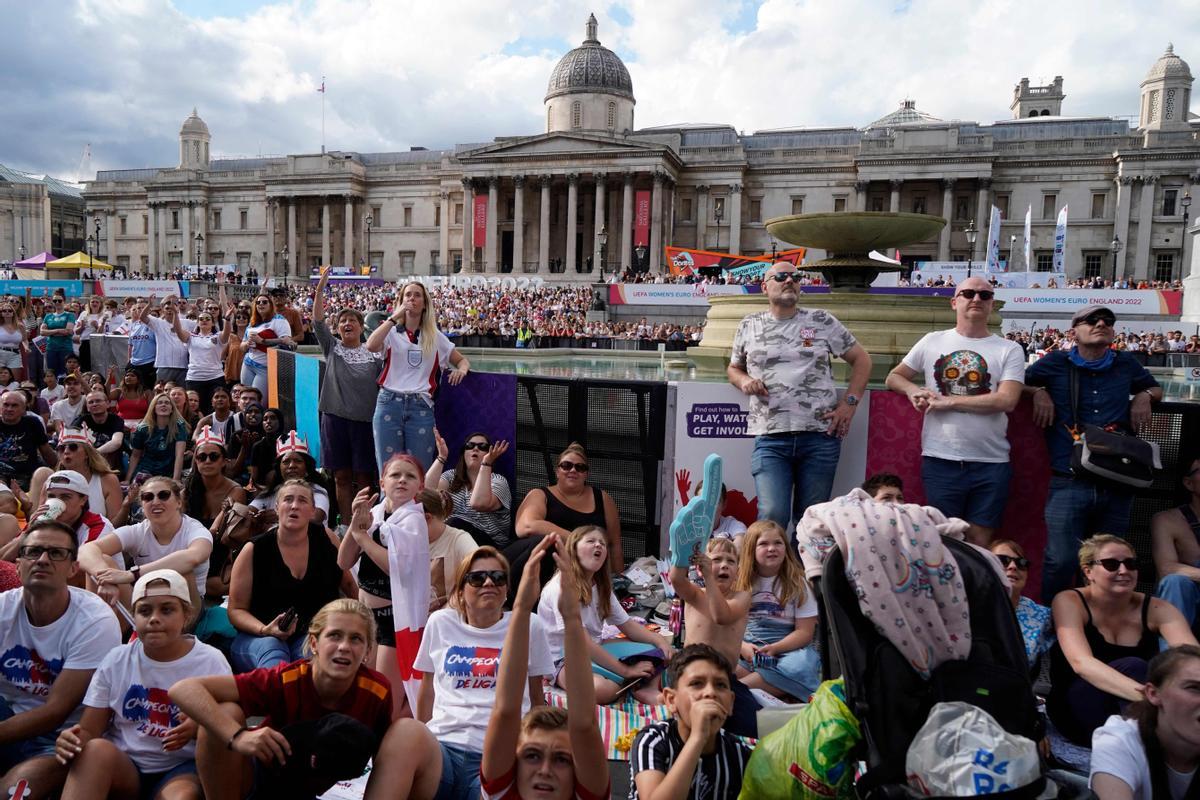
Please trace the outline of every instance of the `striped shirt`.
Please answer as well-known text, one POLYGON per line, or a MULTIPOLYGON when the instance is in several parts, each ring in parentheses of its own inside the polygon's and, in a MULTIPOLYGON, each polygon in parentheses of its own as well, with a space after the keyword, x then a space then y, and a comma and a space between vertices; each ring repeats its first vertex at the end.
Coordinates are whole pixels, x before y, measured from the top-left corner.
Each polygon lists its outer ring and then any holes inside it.
MULTIPOLYGON (((752 752, 749 746, 724 730, 718 730, 714 753, 702 755, 692 778, 688 796, 692 800, 735 800, 740 792, 744 770, 752 752)), ((653 723, 643 728, 636 738, 631 752, 630 767, 631 773, 630 800, 638 800, 636 777, 641 772, 651 770, 667 774, 685 743, 679 734, 677 720, 671 720, 653 723)))

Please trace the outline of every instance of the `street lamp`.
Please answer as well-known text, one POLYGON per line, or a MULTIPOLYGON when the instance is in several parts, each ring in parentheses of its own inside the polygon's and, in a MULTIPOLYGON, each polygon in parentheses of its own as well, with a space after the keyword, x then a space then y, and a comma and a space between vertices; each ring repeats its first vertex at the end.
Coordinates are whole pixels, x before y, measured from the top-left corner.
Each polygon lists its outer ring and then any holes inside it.
POLYGON ((200 270, 202 254, 202 246, 204 238, 201 232, 197 231, 194 238, 196 249, 196 262, 197 278, 200 278, 200 270))
POLYGON ((94 253, 93 248, 98 249, 98 236, 94 234, 86 237, 87 247, 88 245, 89 267, 89 273, 91 273, 94 267, 93 261, 94 253))
POLYGON ((283 261, 284 271, 285 289, 288 284, 289 267, 288 265, 289 259, 289 250, 287 245, 285 244, 281 252, 282 259, 283 261))
POLYGON ((19 261, 23 261, 25 258, 26 250, 22 244, 18 249, 19 261))
POLYGON ((717 236, 715 250, 719 252, 720 228, 724 213, 724 203, 718 197, 718 201, 714 203, 714 216, 716 223, 716 230, 717 236))
POLYGON ((1115 287, 1117 282, 1117 260, 1119 252, 1123 249, 1123 244, 1117 235, 1115 235, 1110 245, 1110 252, 1112 253, 1113 263, 1113 271, 1112 286, 1115 287))
POLYGON ((603 226, 597 236, 600 252, 600 276, 603 281, 606 259, 606 251, 608 239, 608 234, 606 226, 603 226))
POLYGON ((968 268, 967 277, 970 278, 972 274, 972 268, 973 250, 976 240, 978 231, 975 226, 975 222, 972 218, 965 230, 966 237, 969 245, 968 262, 968 268))
MULTIPOLYGON (((1185 259, 1187 255, 1188 232, 1187 232, 1190 206, 1192 202, 1190 191, 1183 196, 1180 202, 1183 210, 1183 237, 1181 251, 1181 260, 1185 259)), ((1181 264, 1181 275, 1186 273, 1188 266, 1187 264, 1181 264)))
POLYGON ((373 213, 368 213, 364 219, 367 241, 367 251, 366 255, 368 270, 368 272, 373 265, 371 255, 371 231, 374 220, 373 213))
POLYGON ((1010 245, 1009 262, 1007 271, 1011 272, 1013 269, 1015 244, 1017 237, 1014 233, 1010 237, 1010 245))
POLYGON ((635 247, 635 255, 637 259, 637 269, 636 271, 640 273, 644 271, 645 258, 648 250, 644 244, 640 244, 635 247))
MULTIPOLYGON (((93 217, 96 247, 95 248, 97 258, 99 255, 99 245, 101 228, 102 222, 100 216, 93 217)), ((111 258, 111 254, 107 256, 111 258)))

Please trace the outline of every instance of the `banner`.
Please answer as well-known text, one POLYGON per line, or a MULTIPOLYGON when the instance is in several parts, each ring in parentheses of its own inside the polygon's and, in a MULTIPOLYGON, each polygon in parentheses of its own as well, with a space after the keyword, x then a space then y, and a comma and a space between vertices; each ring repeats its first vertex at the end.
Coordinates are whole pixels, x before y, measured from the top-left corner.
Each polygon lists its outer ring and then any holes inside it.
POLYGON ((1067 231, 1068 206, 1064 205, 1057 218, 1053 256, 1053 263, 1052 272, 1060 273, 1065 271, 1065 246, 1067 231))
MULTIPOLYGON (((689 276, 695 274, 695 270, 707 268, 728 270, 766 262, 769 268, 771 257, 765 254, 756 256, 748 256, 695 249, 672 247, 666 247, 667 261, 671 274, 677 276, 689 276)), ((776 253, 773 261, 790 263, 800 266, 806 253, 806 248, 796 248, 776 253)))
POLYGON ((1031 271, 1031 219, 1032 205, 1030 204, 1027 209, 1024 222, 1024 250, 1025 272, 1031 271))
POLYGON ((708 306, 708 296, 721 296, 760 293, 761 286, 755 285, 689 284, 610 284, 609 288, 609 305, 654 305, 677 306, 708 306))
POLYGON ((634 233, 633 242, 635 247, 639 246, 648 247, 651 216, 651 192, 647 190, 639 190, 635 192, 634 205, 634 219, 633 223, 634 233))
POLYGON ((704 461, 711 452, 723 458, 723 481, 728 491, 725 502, 724 514, 735 518, 748 526, 757 519, 757 494, 751 468, 754 439, 746 433, 748 397, 730 385, 681 382, 676 385, 676 406, 674 444, 674 480, 662 488, 672 496, 665 497, 662 506, 671 519, 693 494, 703 475, 704 461))
MULTIPOLYGON (((992 274, 978 268, 972 270, 972 274, 978 276, 986 276, 989 281, 995 281, 998 287, 1009 288, 1058 288, 1066 285, 1066 275, 1042 272, 1021 272, 1001 270, 992 274), (1052 280, 1054 285, 1049 285, 1052 280)), ((967 279, 967 270, 963 262, 918 262, 910 277, 910 282, 913 287, 924 286, 927 280, 953 281, 956 285, 967 279)), ((1000 265, 1005 266, 1003 260, 1000 265)))
MULTIPOLYGON (((1174 290, 1130 290, 1050 289, 1018 289, 998 288, 996 294, 996 300, 1003 300, 1005 304, 1000 313, 1005 314, 1013 312, 1035 312, 1043 314, 1059 314, 1068 317, 1081 307, 1092 305, 1104 306, 1113 310, 1119 317, 1123 314, 1162 315, 1176 316, 1182 312, 1182 292, 1174 290)), ((1030 273, 1031 277, 1043 276, 1049 273, 1030 273)))
POLYGON ((1001 272, 1001 263, 999 257, 1001 229, 1001 213, 999 208, 993 205, 991 209, 986 256, 986 267, 988 272, 1001 272))
POLYGON ((473 248, 481 248, 485 247, 487 239, 487 212, 488 196, 482 194, 474 196, 473 229, 473 248))
POLYGON ((167 280, 101 280, 95 282, 99 294, 108 297, 148 297, 153 294, 161 298, 167 295, 181 295, 179 282, 167 280))
POLYGON ((66 297, 83 297, 91 287, 92 281, 70 280, 47 280, 39 278, 32 280, 0 280, 0 294, 23 295, 27 288, 31 289, 33 297, 45 297, 59 289, 62 289, 66 297))

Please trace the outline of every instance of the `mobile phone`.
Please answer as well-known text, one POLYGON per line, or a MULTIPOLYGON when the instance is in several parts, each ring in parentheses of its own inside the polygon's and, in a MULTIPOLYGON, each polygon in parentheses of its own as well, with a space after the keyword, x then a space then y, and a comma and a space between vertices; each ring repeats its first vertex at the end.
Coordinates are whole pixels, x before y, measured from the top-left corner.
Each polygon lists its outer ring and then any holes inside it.
POLYGON ((135 485, 139 485, 143 483, 148 480, 151 476, 148 472, 140 471, 135 474, 133 482, 135 485))
POLYGON ((279 624, 280 629, 285 631, 295 622, 297 615, 297 611, 294 607, 290 607, 284 614, 279 624))

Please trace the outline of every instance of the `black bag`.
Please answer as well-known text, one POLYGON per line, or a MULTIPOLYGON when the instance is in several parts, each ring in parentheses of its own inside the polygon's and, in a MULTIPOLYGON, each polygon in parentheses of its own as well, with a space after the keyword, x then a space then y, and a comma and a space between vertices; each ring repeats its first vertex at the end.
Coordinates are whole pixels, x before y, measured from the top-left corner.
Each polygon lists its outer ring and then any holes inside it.
POLYGON ((1154 445, 1134 435, 1093 425, 1079 425, 1079 381, 1077 368, 1071 365, 1071 404, 1074 425, 1071 429, 1075 442, 1072 454, 1072 469, 1076 474, 1133 487, 1144 488, 1151 486, 1154 480, 1154 470, 1161 467, 1157 450, 1154 445))

